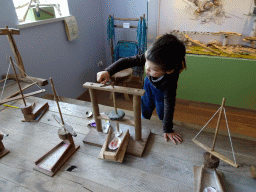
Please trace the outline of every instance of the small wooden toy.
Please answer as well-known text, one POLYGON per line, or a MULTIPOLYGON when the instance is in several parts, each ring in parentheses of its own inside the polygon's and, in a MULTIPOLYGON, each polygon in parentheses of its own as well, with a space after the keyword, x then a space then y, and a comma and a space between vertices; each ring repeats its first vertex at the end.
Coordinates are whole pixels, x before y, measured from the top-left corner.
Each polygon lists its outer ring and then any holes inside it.
POLYGON ((37 165, 33 169, 36 170, 45 174, 49 176, 53 176, 64 164, 73 154, 76 150, 78 150, 80 146, 75 146, 74 139, 73 141, 73 136, 77 136, 72 127, 64 122, 61 112, 60 107, 58 102, 58 98, 56 93, 52 79, 50 78, 51 83, 55 98, 58 108, 60 116, 60 118, 56 117, 58 116, 53 115, 54 119, 63 127, 58 130, 58 132, 59 138, 63 140, 62 142, 61 142, 51 150, 34 163, 37 165))

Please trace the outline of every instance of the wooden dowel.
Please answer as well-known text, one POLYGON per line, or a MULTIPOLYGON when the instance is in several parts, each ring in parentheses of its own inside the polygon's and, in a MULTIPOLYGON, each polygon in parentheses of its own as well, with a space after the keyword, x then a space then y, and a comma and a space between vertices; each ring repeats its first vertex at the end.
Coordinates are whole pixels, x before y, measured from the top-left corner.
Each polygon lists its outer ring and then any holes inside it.
POLYGON ((117 114, 116 100, 115 96, 115 92, 112 92, 113 96, 113 100, 115 112, 117 114))
POLYGON ((114 20, 118 20, 129 21, 139 21, 139 18, 116 18, 115 16, 114 20))
POLYGON ((62 123, 64 126, 64 121, 62 115, 58 101, 58 97, 54 86, 52 78, 50 78, 50 80, 52 88, 54 95, 58 108, 62 123))
MULTIPOLYGON (((4 99, 7 99, 11 98, 19 94, 21 92, 19 91, 16 92, 9 96, 4 99)), ((22 91, 23 91, 32 86, 36 84, 36 82, 33 83, 23 88, 22 91)))
MULTIPOLYGON (((121 25, 114 25, 114 27, 119 28, 123 28, 123 26, 121 25)), ((137 28, 137 26, 130 26, 130 28, 137 28)))
POLYGON ((219 129, 220 121, 221 121, 222 113, 225 102, 225 100, 227 99, 223 98, 221 108, 220 110, 218 119, 216 129, 214 138, 213 145, 211 150, 214 151, 214 149, 217 137, 219 129))
POLYGON ((134 113, 135 125, 135 139, 136 141, 140 141, 141 139, 141 97, 139 96, 133 95, 133 109, 134 113))
POLYGON ((20 91, 20 93, 22 97, 25 107, 26 106, 26 102, 21 88, 17 73, 16 72, 15 66, 14 66, 12 58, 10 56, 10 60, 15 74, 17 81, 20 91))
MULTIPOLYGON (((6 79, 0 80, 0 83, 5 81, 6 79)), ((8 78, 7 78, 8 79, 8 78)))
POLYGON ((96 128, 98 132, 102 132, 102 125, 101 120, 97 118, 100 114, 99 112, 99 108, 97 98, 96 93, 94 89, 90 89, 89 87, 89 91, 92 105, 93 109, 93 115, 95 120, 96 126, 96 128))
POLYGON ((117 131, 119 134, 119 123, 117 121, 117 131))

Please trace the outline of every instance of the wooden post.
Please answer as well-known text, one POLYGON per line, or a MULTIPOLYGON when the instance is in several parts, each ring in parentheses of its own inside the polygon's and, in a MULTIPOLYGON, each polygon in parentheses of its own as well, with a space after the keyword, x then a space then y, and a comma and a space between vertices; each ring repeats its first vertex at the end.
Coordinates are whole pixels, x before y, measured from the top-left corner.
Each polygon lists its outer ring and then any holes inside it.
POLYGON ((222 113, 225 102, 225 100, 227 99, 223 98, 221 108, 219 114, 218 120, 215 133, 213 144, 211 151, 214 151, 214 149, 217 137, 220 123, 222 115, 222 113))
POLYGON ((135 139, 136 141, 140 141, 141 139, 141 97, 136 95, 133 95, 133 109, 134 113, 135 125, 135 139))
MULTIPOLYGON (((19 67, 19 71, 21 76, 24 77, 26 77, 25 69, 23 64, 22 59, 18 50, 17 46, 15 42, 12 34, 10 33, 9 32, 7 36, 11 47, 16 59, 17 63, 19 67)), ((8 29, 7 25, 5 28, 8 29)))
POLYGON ((96 94, 94 89, 89 89, 90 96, 93 109, 93 113, 96 125, 96 128, 98 132, 103 132, 102 129, 102 127, 101 120, 97 118, 100 114, 99 113, 99 108, 96 94))

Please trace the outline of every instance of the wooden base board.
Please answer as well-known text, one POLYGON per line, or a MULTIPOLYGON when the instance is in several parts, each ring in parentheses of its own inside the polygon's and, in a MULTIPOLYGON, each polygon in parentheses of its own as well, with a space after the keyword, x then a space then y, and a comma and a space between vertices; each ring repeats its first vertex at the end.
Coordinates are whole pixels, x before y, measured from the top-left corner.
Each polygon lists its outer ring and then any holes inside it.
POLYGON ((9 150, 5 149, 1 152, 0 153, 0 158, 1 158, 10 152, 9 150))
MULTIPOLYGON (((134 130, 129 130, 130 133, 129 144, 128 144, 126 153, 134 156, 141 157, 145 148, 147 142, 150 134, 150 130, 146 129, 142 129, 142 137, 141 141, 136 141, 135 139, 135 135, 134 130)), ((84 143, 93 145, 101 147, 104 145, 107 136, 108 135, 101 132, 98 132, 95 128, 91 128, 91 129, 84 139, 83 141, 84 143)))
POLYGON ((38 160, 35 162, 36 166, 33 169, 40 172, 52 177, 64 164, 73 154, 76 151, 81 147, 79 146, 74 146, 71 144, 70 143, 67 149, 61 156, 54 164, 54 171, 53 169, 49 171, 49 170, 44 169, 39 166, 42 161, 48 157, 59 147, 63 144, 66 144, 65 141, 63 141, 60 143, 51 150, 38 160))
POLYGON ((48 102, 43 102, 45 103, 36 103, 35 108, 33 110, 32 115, 24 115, 24 120, 23 118, 22 122, 38 122, 41 118, 46 112, 49 108, 48 102))
POLYGON ((215 170, 204 168, 203 167, 203 171, 201 166, 194 166, 194 191, 197 192, 203 192, 206 187, 213 187, 219 192, 223 192, 225 191, 223 185, 224 185, 223 182, 222 173, 218 171, 215 172, 215 170), (199 185, 201 185, 200 191, 199 189, 199 185), (200 175, 202 174, 202 176, 200 175), (201 172, 202 170, 202 173, 201 172))

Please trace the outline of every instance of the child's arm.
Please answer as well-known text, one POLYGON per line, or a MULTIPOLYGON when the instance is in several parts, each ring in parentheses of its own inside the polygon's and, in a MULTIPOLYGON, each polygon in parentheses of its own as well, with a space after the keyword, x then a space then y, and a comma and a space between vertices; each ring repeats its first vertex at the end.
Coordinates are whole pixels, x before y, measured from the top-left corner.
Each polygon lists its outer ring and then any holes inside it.
POLYGON ((164 96, 164 113, 163 124, 164 138, 167 142, 168 137, 173 142, 176 144, 176 142, 177 142, 181 143, 182 141, 181 137, 183 136, 173 131, 173 118, 175 106, 176 99, 176 95, 177 83, 169 89, 165 91, 164 96))
POLYGON ((125 69, 130 68, 137 66, 144 66, 146 61, 144 54, 140 55, 138 55, 131 57, 122 58, 118 60, 104 70, 107 71, 108 71, 110 76, 114 75, 116 73, 125 69))

